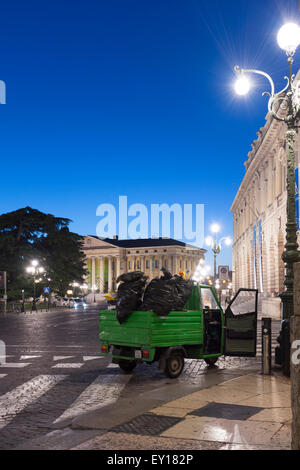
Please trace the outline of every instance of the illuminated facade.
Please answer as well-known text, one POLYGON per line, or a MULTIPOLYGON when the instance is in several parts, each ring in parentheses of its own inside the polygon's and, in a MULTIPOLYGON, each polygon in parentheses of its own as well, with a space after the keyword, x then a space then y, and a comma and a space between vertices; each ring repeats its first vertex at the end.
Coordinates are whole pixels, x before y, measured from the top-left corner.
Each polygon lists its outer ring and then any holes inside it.
POLYGON ((90 289, 94 286, 97 291, 101 294, 115 290, 116 286, 116 279, 120 274, 136 270, 142 270, 150 279, 160 275, 160 268, 164 267, 173 273, 177 273, 181 269, 185 271, 189 270, 189 276, 192 276, 200 260, 204 258, 206 250, 197 248, 180 241, 168 238, 139 239, 135 240, 101 239, 95 236, 85 236, 83 250, 86 256, 86 262, 88 270, 88 276, 87 283, 90 289))
MULTIPOLYGON (((246 172, 232 205, 231 210, 233 214, 233 283, 235 292, 239 287, 257 288, 260 293, 260 301, 259 306, 261 314, 281 318, 281 302, 278 294, 284 290, 284 265, 281 256, 284 249, 286 217, 286 159, 285 138, 286 124, 273 119, 267 114, 265 126, 258 131, 258 138, 252 144, 252 149, 248 154, 248 159, 245 163, 246 172)), ((298 135, 295 144, 295 162, 297 187, 299 182, 298 159, 300 140, 298 135)), ((297 193, 297 214, 299 214, 299 199, 297 193)))

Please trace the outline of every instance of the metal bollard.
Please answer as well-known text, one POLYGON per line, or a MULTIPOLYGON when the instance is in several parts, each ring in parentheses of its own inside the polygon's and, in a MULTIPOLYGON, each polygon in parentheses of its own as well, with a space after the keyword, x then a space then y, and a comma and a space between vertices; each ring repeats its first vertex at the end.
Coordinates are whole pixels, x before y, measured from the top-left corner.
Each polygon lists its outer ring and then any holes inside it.
POLYGON ((272 350, 272 346, 271 325, 272 319, 270 318, 262 318, 262 374, 267 375, 271 374, 271 368, 272 350))

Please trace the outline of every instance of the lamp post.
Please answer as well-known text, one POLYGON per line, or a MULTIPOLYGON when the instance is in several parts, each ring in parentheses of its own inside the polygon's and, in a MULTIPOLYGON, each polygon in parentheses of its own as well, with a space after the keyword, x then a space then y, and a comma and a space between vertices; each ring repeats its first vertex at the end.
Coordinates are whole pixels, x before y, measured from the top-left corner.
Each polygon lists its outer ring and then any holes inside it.
POLYGON ((231 239, 228 237, 222 237, 218 242, 217 239, 217 234, 220 230, 220 226, 217 224, 213 224, 211 227, 211 232, 213 233, 213 237, 211 236, 206 237, 206 244, 211 248, 214 255, 214 278, 216 281, 217 271, 217 255, 220 253, 221 249, 223 240, 227 246, 231 245, 231 239))
POLYGON ((297 48, 300 43, 300 30, 299 26, 293 23, 287 23, 278 32, 277 39, 279 47, 286 52, 288 64, 288 73, 286 86, 280 92, 276 93, 273 80, 268 74, 260 70, 246 69, 240 69, 237 65, 234 69, 238 76, 235 86, 236 92, 241 95, 247 94, 250 89, 251 85, 246 76, 249 73, 261 75, 267 78, 271 87, 271 92, 262 93, 269 95, 268 108, 269 114, 276 120, 286 123, 287 127, 285 136, 287 152, 286 156, 287 160, 287 174, 286 178, 287 194, 286 215, 287 213, 286 230, 286 240, 282 257, 285 264, 285 280, 284 278, 285 291, 280 294, 282 302, 282 319, 285 320, 282 324, 281 335, 281 344, 279 358, 283 366, 284 373, 289 376, 290 358, 289 320, 294 314, 293 300, 294 288, 294 281, 293 264, 300 260, 300 253, 298 249, 297 236, 295 192, 295 157, 294 144, 296 137, 296 130, 298 122, 300 118, 300 83, 295 81, 295 77, 292 72, 293 57, 297 48))
POLYGON ((37 310, 36 305, 36 283, 40 281, 36 279, 36 275, 44 273, 45 271, 43 267, 38 266, 38 262, 37 260, 33 260, 31 263, 31 266, 26 267, 26 271, 27 273, 32 275, 33 277, 33 301, 32 310, 37 310))
POLYGON ((241 69, 236 65, 234 69, 238 76, 235 86, 236 92, 241 95, 247 94, 251 87, 250 83, 245 74, 253 73, 261 75, 267 78, 271 87, 271 92, 263 92, 269 96, 268 109, 271 116, 275 119, 287 123, 286 137, 287 155, 287 202, 286 211, 287 215, 286 230, 286 238, 285 249, 282 255, 282 258, 285 264, 285 278, 284 283, 286 290, 280 294, 282 301, 282 315, 283 319, 289 319, 293 314, 293 263, 300 260, 297 239, 296 213, 295 192, 295 159, 294 144, 296 136, 296 125, 300 117, 300 106, 299 93, 300 89, 299 84, 295 82, 292 72, 293 57, 297 47, 300 43, 300 28, 292 23, 284 25, 279 31, 277 38, 279 46, 286 52, 289 69, 289 74, 285 78, 287 82, 286 86, 280 92, 276 93, 273 80, 268 74, 260 70, 246 69, 241 69))

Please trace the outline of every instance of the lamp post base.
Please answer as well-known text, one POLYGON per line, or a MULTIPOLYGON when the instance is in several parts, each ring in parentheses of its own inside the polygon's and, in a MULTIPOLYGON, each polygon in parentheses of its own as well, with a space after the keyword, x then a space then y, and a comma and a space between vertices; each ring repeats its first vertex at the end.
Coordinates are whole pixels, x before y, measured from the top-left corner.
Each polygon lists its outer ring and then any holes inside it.
POLYGON ((279 296, 282 301, 282 320, 286 320, 292 317, 293 315, 294 310, 293 301, 293 292, 291 291, 286 291, 279 294, 279 296))

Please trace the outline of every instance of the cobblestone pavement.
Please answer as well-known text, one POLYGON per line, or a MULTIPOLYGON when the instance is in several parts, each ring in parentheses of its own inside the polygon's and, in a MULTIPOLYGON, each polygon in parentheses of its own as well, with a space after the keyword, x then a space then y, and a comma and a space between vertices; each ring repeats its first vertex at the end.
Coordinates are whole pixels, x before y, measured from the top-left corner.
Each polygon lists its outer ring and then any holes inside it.
MULTIPOLYGON (((84 412, 112 404, 121 398, 131 397, 163 387, 173 381, 167 378, 153 365, 140 364, 130 375, 121 374, 118 367, 110 363, 109 359, 99 356, 98 325, 97 307, 91 307, 85 311, 66 310, 62 312, 45 312, 29 314, 12 314, 0 318, 0 339, 6 343, 7 363, 0 365, 0 449, 12 449, 27 441, 44 436, 84 412)), ((187 360, 183 374, 176 381, 179 391, 181 386, 192 385, 205 386, 205 381, 214 377, 225 378, 228 373, 240 375, 246 371, 260 369, 260 357, 255 359, 241 358, 220 358, 217 367, 209 368, 202 360, 187 360)), ((274 325, 274 339, 277 335, 279 323, 274 325)))

